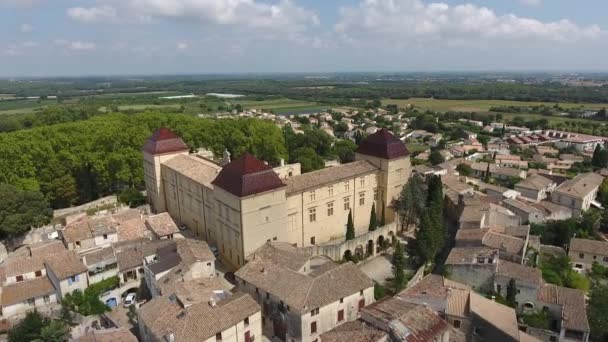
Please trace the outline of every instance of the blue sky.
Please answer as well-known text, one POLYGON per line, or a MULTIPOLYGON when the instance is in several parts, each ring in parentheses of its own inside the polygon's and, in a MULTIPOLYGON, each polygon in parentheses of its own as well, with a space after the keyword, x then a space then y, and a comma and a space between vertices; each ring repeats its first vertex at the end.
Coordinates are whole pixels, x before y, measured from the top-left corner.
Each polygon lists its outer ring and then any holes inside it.
POLYGON ((0 0, 0 76, 31 76, 259 72, 404 71, 533 70, 608 71, 608 26, 603 19, 608 11, 608 1, 601 0, 318 0, 0 0))

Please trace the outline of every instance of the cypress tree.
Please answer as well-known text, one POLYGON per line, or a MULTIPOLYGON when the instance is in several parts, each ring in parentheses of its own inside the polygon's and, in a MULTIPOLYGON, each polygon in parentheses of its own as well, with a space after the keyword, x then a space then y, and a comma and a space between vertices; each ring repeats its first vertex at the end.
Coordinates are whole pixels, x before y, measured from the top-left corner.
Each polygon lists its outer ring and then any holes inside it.
POLYGON ((393 255, 391 262, 392 263, 393 279, 393 284, 395 293, 401 290, 405 287, 405 272, 404 272, 406 260, 400 243, 397 243, 393 255))
POLYGON ((484 182, 489 183, 490 181, 490 163, 488 163, 485 176, 484 178, 484 182))
POLYGON ((346 237, 346 241, 351 240, 355 238, 355 232, 353 220, 352 215, 352 211, 353 210, 349 211, 347 224, 346 237))
POLYGON ((517 288, 515 279, 511 278, 508 284, 507 283, 506 296, 506 301, 509 306, 515 308, 517 304, 516 301, 517 292, 517 288))
POLYGON ((375 202, 372 206, 370 216, 369 228, 368 226, 369 231, 375 231, 377 227, 377 220, 375 206, 375 202))

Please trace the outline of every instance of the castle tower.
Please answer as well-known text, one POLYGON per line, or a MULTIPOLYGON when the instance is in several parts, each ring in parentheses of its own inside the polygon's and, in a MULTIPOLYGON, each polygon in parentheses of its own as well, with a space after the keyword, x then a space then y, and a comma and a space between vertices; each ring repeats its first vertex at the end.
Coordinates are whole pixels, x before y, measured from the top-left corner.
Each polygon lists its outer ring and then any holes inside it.
POLYGON ((375 204, 379 215, 382 211, 382 205, 386 206, 386 222, 393 222, 395 218, 395 212, 391 209, 391 205, 398 197, 403 186, 407 183, 411 172, 410 153, 404 143, 393 135, 387 129, 382 129, 369 136, 363 141, 355 152, 355 160, 366 160, 380 169, 380 174, 378 180, 378 203, 375 204))
POLYGON ((148 200, 150 204, 152 212, 160 213, 166 211, 166 205, 162 181, 161 168, 162 163, 178 155, 183 154, 187 155, 189 151, 188 147, 181 138, 169 129, 165 128, 160 128, 147 140, 142 149, 144 157, 144 177, 148 200))
POLYGON ((222 259, 237 269, 244 264, 245 257, 268 241, 276 240, 294 243, 286 235, 287 202, 285 191, 286 186, 271 167, 247 153, 246 153, 224 166, 212 183, 214 187, 214 194, 219 207, 218 227, 217 242, 222 259))

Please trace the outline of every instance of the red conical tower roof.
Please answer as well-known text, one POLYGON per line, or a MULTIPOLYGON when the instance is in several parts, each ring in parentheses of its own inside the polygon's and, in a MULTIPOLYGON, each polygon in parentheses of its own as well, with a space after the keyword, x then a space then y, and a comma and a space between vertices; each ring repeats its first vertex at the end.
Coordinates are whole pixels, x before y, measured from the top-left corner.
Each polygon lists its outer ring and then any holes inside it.
POLYGON ((151 154, 161 154, 177 152, 188 151, 189 149, 188 147, 180 137, 168 128, 160 128, 147 140, 143 147, 143 150, 151 154))
POLYGON ((247 152, 240 157, 232 161, 223 168, 215 179, 212 184, 230 193, 239 197, 243 197, 279 188, 286 186, 285 185, 271 167, 247 152))
POLYGON ((404 157, 410 155, 410 152, 402 141, 398 139, 386 129, 382 129, 367 137, 361 144, 356 151, 356 153, 372 156, 385 159, 392 159, 404 157))

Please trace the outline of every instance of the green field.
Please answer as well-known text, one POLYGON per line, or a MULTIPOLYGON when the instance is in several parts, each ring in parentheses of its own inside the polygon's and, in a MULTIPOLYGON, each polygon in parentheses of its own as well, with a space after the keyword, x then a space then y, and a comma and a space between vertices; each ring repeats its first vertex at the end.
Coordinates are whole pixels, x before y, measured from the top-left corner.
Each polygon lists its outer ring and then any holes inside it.
POLYGON ((16 114, 29 113, 36 111, 38 109, 57 103, 57 100, 20 100, 0 101, 0 115, 16 114))
MULTIPOLYGON (((556 103, 542 102, 505 101, 503 100, 450 100, 426 98, 413 98, 404 100, 398 99, 387 99, 382 101, 382 105, 395 104, 401 107, 405 107, 409 104, 413 105, 419 108, 437 111, 450 111, 473 112, 485 112, 489 111, 491 107, 508 106, 534 106, 543 105, 552 106, 556 103)), ((563 108, 576 108, 581 107, 589 109, 600 109, 604 107, 608 107, 608 104, 586 103, 558 103, 563 108)))
POLYGON ((265 100, 260 101, 250 100, 231 100, 230 102, 234 104, 239 104, 246 109, 259 109, 272 111, 278 114, 296 112, 304 112, 321 110, 328 107, 314 102, 312 102, 283 98, 279 99, 265 100))

